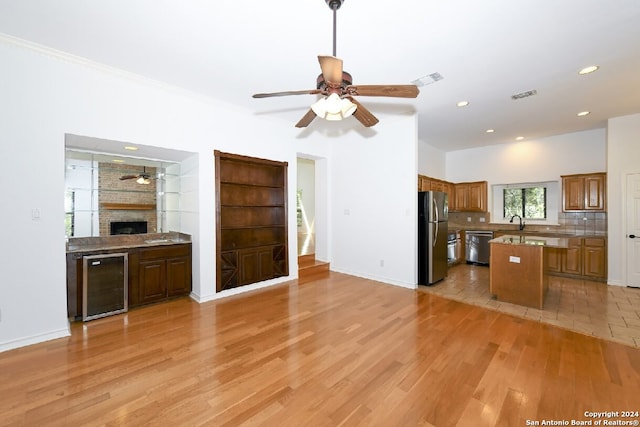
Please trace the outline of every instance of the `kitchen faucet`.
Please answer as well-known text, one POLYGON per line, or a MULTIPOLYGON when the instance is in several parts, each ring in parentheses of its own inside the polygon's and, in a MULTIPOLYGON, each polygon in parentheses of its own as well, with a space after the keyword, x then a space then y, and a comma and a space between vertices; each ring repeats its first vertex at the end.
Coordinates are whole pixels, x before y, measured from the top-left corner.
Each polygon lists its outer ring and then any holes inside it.
POLYGON ((510 221, 508 222, 513 223, 514 218, 517 217, 519 218, 519 230, 523 230, 524 229, 526 224, 523 222, 521 216, 517 215, 513 215, 510 220, 510 221))

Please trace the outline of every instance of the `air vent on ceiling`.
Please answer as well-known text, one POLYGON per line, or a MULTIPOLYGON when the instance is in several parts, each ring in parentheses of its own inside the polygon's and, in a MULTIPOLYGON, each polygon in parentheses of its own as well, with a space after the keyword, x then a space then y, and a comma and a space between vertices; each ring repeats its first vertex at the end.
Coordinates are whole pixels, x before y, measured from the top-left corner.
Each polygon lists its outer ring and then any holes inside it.
POLYGON ((535 90, 530 90, 528 91, 515 94, 510 97, 514 100, 516 100, 532 96, 537 94, 537 91, 535 90))
POLYGON ((413 81, 411 83, 415 85, 416 86, 421 87, 438 81, 443 79, 442 75, 440 73, 436 72, 435 73, 429 74, 413 81))

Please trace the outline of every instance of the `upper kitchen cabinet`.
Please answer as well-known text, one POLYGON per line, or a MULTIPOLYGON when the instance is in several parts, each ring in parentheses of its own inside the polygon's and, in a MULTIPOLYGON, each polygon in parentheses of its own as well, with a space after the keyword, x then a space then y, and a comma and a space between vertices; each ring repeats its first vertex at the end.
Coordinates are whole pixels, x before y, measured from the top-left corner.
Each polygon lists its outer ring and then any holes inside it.
POLYGON ((422 175, 418 175, 418 191, 430 191, 431 189, 431 180, 429 177, 422 175))
POLYGON ((450 203, 449 210, 451 211, 464 212, 487 212, 487 193, 488 185, 486 181, 459 183, 454 185, 454 203, 450 203))
POLYGON ((586 174, 568 175, 562 176, 563 211, 568 212, 580 211, 601 212, 606 212, 606 173, 594 173, 590 174, 586 174))

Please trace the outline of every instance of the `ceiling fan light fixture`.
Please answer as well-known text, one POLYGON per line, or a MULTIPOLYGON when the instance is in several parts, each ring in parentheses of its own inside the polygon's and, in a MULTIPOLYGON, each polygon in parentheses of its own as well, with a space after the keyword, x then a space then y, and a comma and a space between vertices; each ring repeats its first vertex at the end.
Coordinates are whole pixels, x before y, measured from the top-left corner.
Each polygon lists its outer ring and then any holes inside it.
POLYGON ((337 121, 350 116, 355 112, 357 106, 348 99, 342 98, 336 93, 333 93, 325 98, 321 98, 310 107, 317 116, 330 121, 337 121))
POLYGON ((141 176, 137 178, 136 182, 139 184, 147 185, 150 184, 151 180, 147 177, 143 176, 141 176))

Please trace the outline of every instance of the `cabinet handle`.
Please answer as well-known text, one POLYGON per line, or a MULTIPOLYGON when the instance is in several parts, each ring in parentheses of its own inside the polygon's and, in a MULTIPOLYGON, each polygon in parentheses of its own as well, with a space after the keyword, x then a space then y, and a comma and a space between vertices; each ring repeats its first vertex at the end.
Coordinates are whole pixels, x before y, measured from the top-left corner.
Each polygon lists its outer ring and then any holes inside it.
POLYGON ((629 235, 628 237, 632 239, 637 237, 633 234, 629 235))

